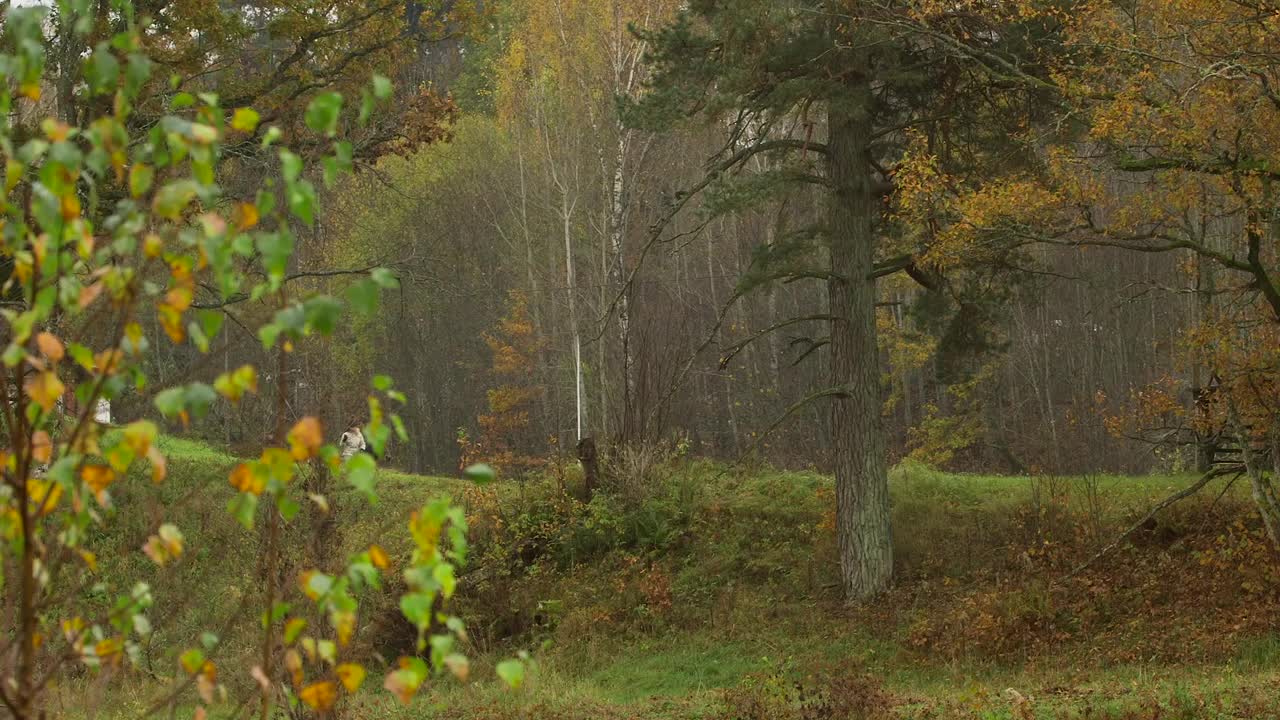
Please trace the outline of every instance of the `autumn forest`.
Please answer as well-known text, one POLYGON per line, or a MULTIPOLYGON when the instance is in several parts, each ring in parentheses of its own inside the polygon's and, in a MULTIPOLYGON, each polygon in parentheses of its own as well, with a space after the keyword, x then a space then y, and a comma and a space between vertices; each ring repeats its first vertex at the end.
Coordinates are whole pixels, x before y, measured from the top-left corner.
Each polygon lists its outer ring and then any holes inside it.
POLYGON ((0 149, 6 188, 0 208, 0 717, 754 719, 779 718, 1258 718, 1280 710, 1280 210, 1280 10, 1265 0, 55 0, 0 3, 0 149))

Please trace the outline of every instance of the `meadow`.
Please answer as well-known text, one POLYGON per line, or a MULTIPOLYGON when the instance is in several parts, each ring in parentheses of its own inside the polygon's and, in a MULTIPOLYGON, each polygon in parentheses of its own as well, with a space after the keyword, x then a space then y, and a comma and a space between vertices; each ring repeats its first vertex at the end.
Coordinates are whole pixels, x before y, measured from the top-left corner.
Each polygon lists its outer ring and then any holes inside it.
MULTIPOLYGON (((396 559, 408 551, 407 514, 432 498, 447 493, 467 507, 472 549, 456 610, 469 624, 470 682, 442 679, 407 708, 370 683, 349 712, 360 718, 1233 718, 1274 717, 1280 710, 1280 637, 1277 633, 1277 564, 1243 489, 1224 480, 1165 512, 1094 564, 1078 569, 1157 501, 1193 481, 1181 476, 1002 477, 955 475, 904 464, 892 473, 897 577, 893 591, 875 603, 852 607, 839 600, 829 477, 666 457, 642 464, 619 461, 609 470, 614 483, 585 503, 576 467, 555 465, 534 480, 479 486, 461 480, 379 471, 377 503, 343 487, 330 493, 333 515, 295 524, 297 563, 310 562, 307 534, 328 532, 347 555, 379 543, 396 559), (492 662, 522 650, 532 657, 527 683, 514 691, 495 681, 492 662)), ((177 653, 211 625, 223 628, 222 667, 245 666, 254 633, 242 609, 257 591, 256 541, 224 511, 233 493, 224 478, 237 459, 197 443, 165 439, 171 478, 158 486, 137 477, 119 489, 119 504, 148 510, 120 516, 95 543, 105 577, 146 577, 163 607, 141 670, 122 692, 102 694, 106 717, 132 716, 175 671, 177 653), (187 535, 188 554, 176 565, 157 570, 138 549, 161 511, 187 535)), ((412 633, 397 613, 394 582, 366 599, 357 641, 369 657, 393 658, 411 647, 412 633)), ((59 690, 69 711, 96 689, 89 680, 72 680, 59 690)), ((233 688, 249 679, 227 677, 233 688)))

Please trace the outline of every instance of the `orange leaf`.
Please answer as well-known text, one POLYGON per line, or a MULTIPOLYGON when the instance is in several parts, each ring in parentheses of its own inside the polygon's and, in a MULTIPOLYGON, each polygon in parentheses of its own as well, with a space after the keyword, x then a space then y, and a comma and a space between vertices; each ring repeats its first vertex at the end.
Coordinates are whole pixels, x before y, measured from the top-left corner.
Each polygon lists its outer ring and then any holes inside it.
POLYGON ((101 465, 86 465, 82 470, 81 474, 84 481, 91 489, 96 494, 100 493, 107 489, 115 479, 115 472, 109 467, 101 465))
POLYGON ((65 386, 55 373, 48 371, 32 376, 25 385, 26 392, 41 408, 47 412, 53 409, 58 399, 65 390, 65 386))
POLYGON ((375 544, 370 547, 369 553, 372 564, 379 569, 384 570, 389 567, 389 559, 386 553, 380 546, 375 544))
POLYGON ((45 357, 54 362, 60 361, 65 356, 65 349, 63 343, 53 334, 46 332, 42 332, 37 335, 36 341, 39 350, 45 357))
POLYGON ((32 455, 35 460, 40 463, 47 463, 51 460, 52 454, 52 444, 50 436, 46 431, 41 430, 33 433, 31 444, 32 455))
POLYGON ((289 431, 288 440, 293 458, 300 461, 314 456, 319 450, 323 442, 323 434, 320 422, 315 417, 304 417, 289 431))
POLYGON ((397 697, 403 705, 408 705, 416 693, 421 684, 417 674, 404 668, 387 674, 383 687, 397 697))
POLYGON ((337 696, 337 687, 332 681, 322 681, 308 686, 302 689, 299 694, 299 698, 309 707, 315 710, 324 711, 330 710, 336 702, 337 696))
POLYGON ((81 288, 79 295, 78 302, 79 308, 83 310, 93 303, 102 292, 104 290, 104 286, 102 282, 97 282, 81 288))
POLYGON ((237 228, 243 231, 251 228, 258 224, 260 217, 258 208, 253 203, 241 203, 237 208, 234 218, 237 228))
POLYGON ((229 479, 231 486, 240 491, 259 496, 265 488, 265 481, 261 476, 253 472, 252 468, 246 463, 240 463, 232 472, 229 479))

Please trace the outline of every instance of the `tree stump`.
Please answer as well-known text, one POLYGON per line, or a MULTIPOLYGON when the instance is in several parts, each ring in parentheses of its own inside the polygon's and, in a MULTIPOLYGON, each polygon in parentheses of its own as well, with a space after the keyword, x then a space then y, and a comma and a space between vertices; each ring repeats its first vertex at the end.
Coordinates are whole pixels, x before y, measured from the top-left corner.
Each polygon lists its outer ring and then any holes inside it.
POLYGON ((596 444, 592 437, 584 437, 577 444, 577 456, 583 468, 584 474, 585 501, 590 502, 598 485, 599 477, 598 456, 596 444))

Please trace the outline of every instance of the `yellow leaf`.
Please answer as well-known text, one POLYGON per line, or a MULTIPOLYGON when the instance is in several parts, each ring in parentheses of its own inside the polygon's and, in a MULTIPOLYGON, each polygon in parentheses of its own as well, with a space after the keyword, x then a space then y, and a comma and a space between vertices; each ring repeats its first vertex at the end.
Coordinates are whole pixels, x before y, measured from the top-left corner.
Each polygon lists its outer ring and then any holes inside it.
POLYGON ((54 483, 48 483, 36 479, 32 479, 27 482, 28 494, 33 511, 37 511, 43 516, 52 512, 57 506, 63 493, 63 489, 61 485, 54 483))
POLYGON ((34 82, 29 82, 21 85, 19 90, 22 95, 33 101, 38 101, 41 96, 41 88, 39 84, 34 82))
POLYGON ((345 646, 349 643, 351 637, 355 631, 356 621, 356 613, 348 611, 336 611, 331 614, 331 623, 337 634, 337 638, 340 645, 345 646))
POLYGON ((157 308, 157 313, 162 327, 170 339, 175 344, 181 344, 185 338, 185 329, 182 323, 182 311, 170 303, 158 303, 157 308))
POLYGON ((109 638, 98 642, 94 648, 95 654, 101 658, 109 658, 117 655, 123 651, 123 644, 121 640, 117 638, 109 638))
POLYGON ((55 373, 48 371, 33 375, 27 382, 25 386, 26 393, 46 412, 51 411, 59 398, 65 390, 65 386, 55 373))
POLYGON ((288 435, 288 441, 293 459, 300 461, 308 459, 316 454, 323 443, 323 433, 320 423, 316 418, 308 416, 299 421, 290 431, 288 435))
POLYGON ((236 130, 247 133, 253 133, 257 127, 260 118, 258 113, 251 108, 243 107, 235 110, 231 123, 231 127, 236 130))
POLYGON ((60 200, 60 208, 63 219, 68 221, 79 217, 81 210, 81 205, 78 197, 73 191, 62 196, 60 200))
POLYGON ((124 442, 138 457, 147 455, 158 434, 158 427, 150 421, 140 420, 129 424, 124 431, 124 442))
POLYGON ((257 206, 251 203, 242 203, 237 208, 234 218, 236 226, 241 231, 250 229, 258 224, 260 218, 260 214, 257 206))
POLYGON ((84 620, 77 616, 71 619, 62 621, 62 628, 64 637, 68 643, 74 644, 79 638, 85 626, 84 620))
POLYGON ((360 665, 352 663, 345 663, 337 666, 335 671, 339 679, 348 693, 356 693, 361 686, 366 676, 366 670, 360 665))
POLYGON ((155 258, 160 256, 163 251, 163 241, 156 233, 148 233, 144 239, 144 252, 147 258, 155 258))
POLYGON ((337 699, 337 687, 332 681, 322 681, 303 688, 299 693, 299 698, 311 709, 322 711, 331 710, 337 699))
POLYGON ((56 362, 60 361, 65 355, 65 349, 63 343, 53 334, 46 332, 42 332, 37 335, 36 341, 38 348, 43 355, 51 361, 56 362))
POLYGON ((302 658, 296 650, 291 649, 286 652, 284 659, 284 664, 286 669, 290 674, 293 685, 296 687, 301 685, 303 681, 303 665, 302 658))
POLYGON ((389 566, 389 559, 386 553, 380 546, 375 544, 370 547, 369 552, 370 558, 373 565, 380 570, 386 570, 389 566))

